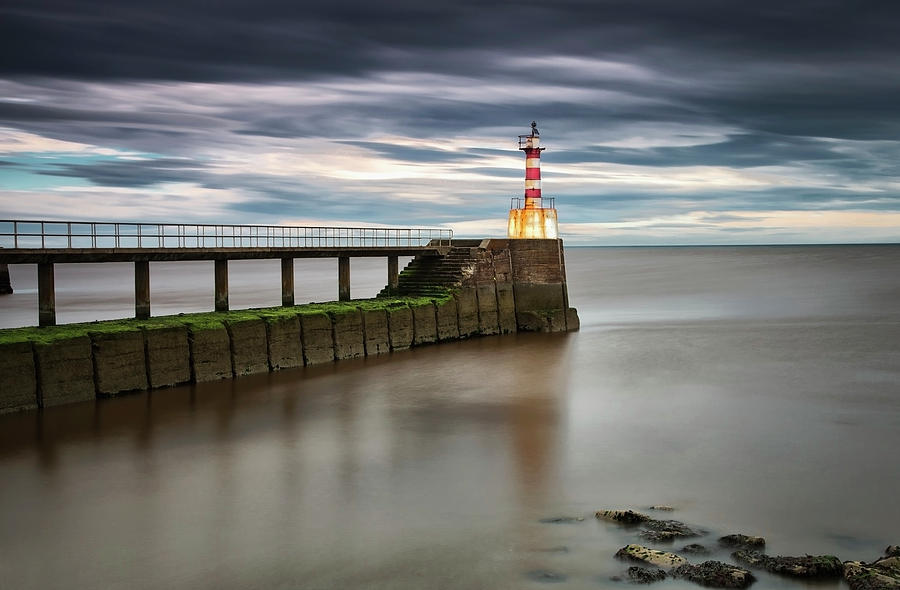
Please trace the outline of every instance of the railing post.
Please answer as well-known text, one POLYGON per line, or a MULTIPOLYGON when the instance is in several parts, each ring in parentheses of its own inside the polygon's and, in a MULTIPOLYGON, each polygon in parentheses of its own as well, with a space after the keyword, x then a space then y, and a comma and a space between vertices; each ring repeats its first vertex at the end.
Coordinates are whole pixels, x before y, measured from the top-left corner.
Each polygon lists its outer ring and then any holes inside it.
POLYGON ((294 281, 294 269, 293 258, 281 258, 281 265, 282 300, 282 306, 287 307, 291 307, 295 304, 294 281))
POLYGON ((38 263, 38 288, 39 326, 52 326, 56 324, 55 301, 54 267, 53 263, 38 263))
POLYGON ((388 256, 387 266, 388 280, 388 291, 390 295, 397 295, 399 291, 399 265, 398 256, 388 256))
POLYGON ((214 272, 215 278, 215 311, 220 312, 228 311, 229 307, 228 294, 228 259, 216 259, 214 272))
POLYGON ((150 319, 150 273, 149 260, 134 261, 135 269, 135 317, 138 319, 150 319))
POLYGON ((339 301, 348 301, 351 299, 350 292, 350 258, 345 256, 340 256, 338 259, 338 278, 339 282, 338 297, 339 301))

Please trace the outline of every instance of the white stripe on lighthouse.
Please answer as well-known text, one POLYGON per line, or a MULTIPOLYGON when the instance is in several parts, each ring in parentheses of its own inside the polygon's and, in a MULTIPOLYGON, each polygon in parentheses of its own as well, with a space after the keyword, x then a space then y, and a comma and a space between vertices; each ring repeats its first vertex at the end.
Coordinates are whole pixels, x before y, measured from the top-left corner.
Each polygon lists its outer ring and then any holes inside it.
POLYGON ((525 189, 541 189, 541 181, 537 180, 525 179, 525 189))

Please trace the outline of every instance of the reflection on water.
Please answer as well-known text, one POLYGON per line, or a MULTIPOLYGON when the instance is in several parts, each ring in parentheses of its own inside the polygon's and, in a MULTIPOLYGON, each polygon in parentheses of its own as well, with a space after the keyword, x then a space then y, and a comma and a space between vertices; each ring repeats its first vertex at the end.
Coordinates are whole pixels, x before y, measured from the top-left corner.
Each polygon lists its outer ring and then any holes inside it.
MULTIPOLYGON (((3 588, 537 588, 528 572, 551 571, 567 576, 560 588, 618 587, 608 579, 625 568, 610 557, 634 534, 589 517, 595 509, 667 503, 679 507, 674 517, 718 533, 763 533, 773 554, 834 553, 841 557, 871 559, 900 533, 900 477, 895 458, 900 439, 900 298, 897 250, 796 251, 793 261, 781 250, 744 257, 730 249, 624 251, 643 272, 632 276, 613 249, 569 251, 570 294, 585 321, 581 332, 567 335, 510 335, 424 347, 390 355, 0 417, 0 577, 3 588), (577 524, 541 524, 542 517, 587 515, 577 524), (630 303, 630 294, 646 302, 645 317, 630 303), (769 305, 780 297, 786 304, 775 313, 769 305), (745 298, 746 306, 730 306, 732 297, 745 298), (749 273, 760 280, 729 281, 749 273)), ((785 588, 797 585, 762 574, 757 587, 785 588)))

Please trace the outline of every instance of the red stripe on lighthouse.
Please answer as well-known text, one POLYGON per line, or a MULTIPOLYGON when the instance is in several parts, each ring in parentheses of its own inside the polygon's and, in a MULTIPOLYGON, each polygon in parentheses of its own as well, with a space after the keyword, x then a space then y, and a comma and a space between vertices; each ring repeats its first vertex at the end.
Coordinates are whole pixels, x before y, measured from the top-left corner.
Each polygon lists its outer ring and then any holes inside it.
POLYGON ((540 148, 524 148, 526 159, 525 178, 526 182, 525 195, 525 208, 533 208, 538 206, 537 200, 541 199, 541 194, 540 181, 541 177, 540 172, 540 148))

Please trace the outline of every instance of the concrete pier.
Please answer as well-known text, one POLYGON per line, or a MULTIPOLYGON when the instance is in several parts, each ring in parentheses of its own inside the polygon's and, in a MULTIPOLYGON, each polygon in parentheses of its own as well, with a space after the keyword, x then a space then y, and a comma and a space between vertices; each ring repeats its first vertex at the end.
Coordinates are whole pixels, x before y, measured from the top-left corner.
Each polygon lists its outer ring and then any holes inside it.
POLYGON ((215 311, 228 311, 229 307, 228 288, 228 259, 216 259, 214 272, 215 292, 215 311))
POLYGON ((387 287, 389 295, 396 295, 399 291, 399 256, 389 256, 387 263, 387 287))
POLYGON ((348 301, 351 299, 350 292, 350 258, 342 256, 338 258, 338 279, 339 285, 338 290, 338 301, 348 301))
POLYGON ((39 326, 51 326, 56 325, 54 265, 51 263, 38 263, 38 310, 39 326))
POLYGON ((151 313, 150 306, 150 272, 149 261, 135 261, 135 317, 138 319, 148 319, 151 313))
POLYGON ((12 294, 13 290, 10 278, 10 276, 7 264, 3 263, 4 264, 0 264, 0 295, 8 294, 12 294))
POLYGON ((281 265, 282 302, 282 306, 290 307, 295 305, 294 270, 294 262, 293 258, 281 258, 281 265))
MULTIPOLYGON (((561 240, 460 240, 445 257, 417 256, 399 276, 398 290, 410 298, 365 300, 341 304, 305 305, 217 314, 150 319, 135 323, 134 330, 104 329, 103 322, 71 331, 45 331, 38 340, 24 332, 21 340, 0 341, 0 413, 39 406, 43 407, 186 382, 197 383, 393 351, 474 336, 521 332, 565 332, 579 329, 578 313, 568 306, 563 246, 561 240)), ((42 326, 54 323, 52 263, 39 264, 42 326)), ((216 310, 225 312, 228 305, 227 259, 216 260, 216 310)), ((149 265, 135 262, 136 303, 146 300, 149 313, 149 265)), ((293 259, 282 257, 283 304, 293 297, 293 259)), ((339 297, 349 299, 349 257, 339 257, 339 297)))

